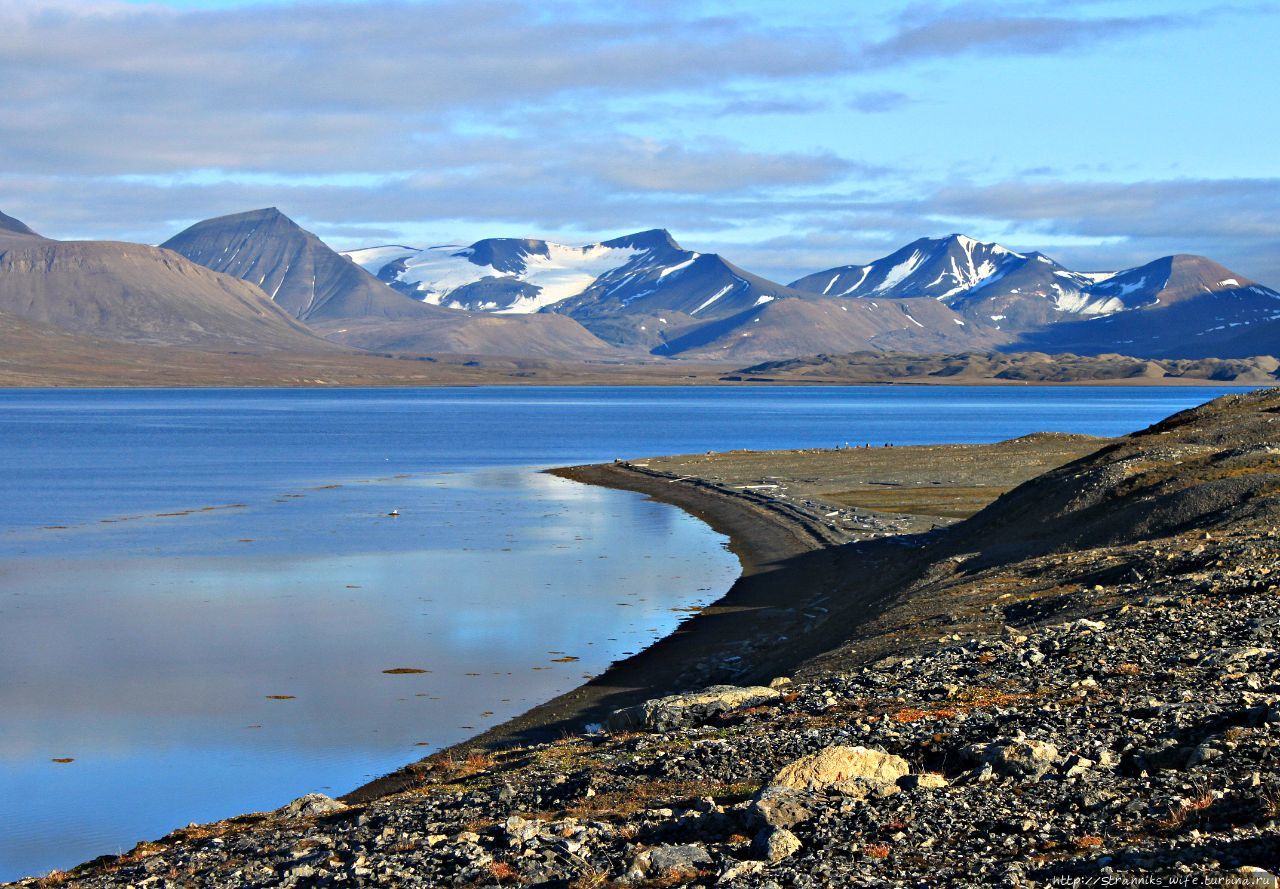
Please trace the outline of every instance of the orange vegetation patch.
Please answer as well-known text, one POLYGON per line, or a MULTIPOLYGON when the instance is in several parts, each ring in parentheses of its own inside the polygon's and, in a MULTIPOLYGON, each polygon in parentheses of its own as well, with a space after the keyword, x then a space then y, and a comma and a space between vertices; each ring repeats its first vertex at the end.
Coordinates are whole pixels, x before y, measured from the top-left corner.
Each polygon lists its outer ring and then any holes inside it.
POLYGON ((927 709, 908 707, 888 715, 890 721, 901 723, 907 723, 925 720, 946 720, 955 718, 959 712, 954 708, 950 707, 927 709))
POLYGON ((488 871, 494 879, 500 883, 504 880, 514 880, 519 876, 518 871, 507 862, 499 861, 495 861, 488 864, 488 871))

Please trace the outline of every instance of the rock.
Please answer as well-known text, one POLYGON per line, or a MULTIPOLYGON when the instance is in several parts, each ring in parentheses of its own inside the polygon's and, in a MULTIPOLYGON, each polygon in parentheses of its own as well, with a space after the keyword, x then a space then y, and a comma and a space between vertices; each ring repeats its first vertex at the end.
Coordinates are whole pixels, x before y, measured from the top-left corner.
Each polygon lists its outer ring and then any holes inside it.
POLYGON ((1076 754, 1072 754, 1063 764, 1062 771, 1063 775, 1067 777, 1075 777, 1084 773, 1095 767, 1096 763, 1092 760, 1080 756, 1076 754))
POLYGON ((1052 769, 1059 757, 1057 747, 1050 743, 1021 738, 998 740, 990 743, 971 745, 963 750, 964 754, 976 762, 989 764, 997 774, 1007 777, 1030 779, 1037 779, 1052 769))
POLYGON ((1227 649, 1216 653, 1205 659, 1205 665, 1222 666, 1254 659, 1264 655, 1274 654, 1274 649, 1249 646, 1245 646, 1227 649))
POLYGON ((788 686, 792 684, 792 679, 788 677, 777 677, 770 681, 768 687, 774 689, 779 689, 788 686))
POLYGON ((979 765, 965 776, 968 783, 986 783, 996 780, 998 776, 995 770, 990 763, 984 762, 979 765))
POLYGON ((731 884, 736 880, 761 873, 766 865, 760 861, 746 861, 736 863, 725 869, 717 879, 717 885, 724 885, 731 884))
POLYGON ((790 830, 780 827, 766 827, 757 834, 753 842, 753 849, 770 863, 775 863, 791 856, 802 848, 801 842, 790 830))
POLYGON ((805 796, 795 789, 778 786, 771 786, 763 789, 752 802, 749 811, 750 815, 769 826, 787 828, 808 820, 812 817, 812 812, 806 804, 805 796))
POLYGON ((771 786, 795 789, 820 791, 831 789, 847 795, 863 797, 869 793, 886 795, 897 791, 896 782, 910 771, 907 761, 901 757, 865 748, 837 745, 800 758, 781 769, 770 782, 771 786))
POLYGON ((634 857, 623 879, 630 881, 671 879, 681 877, 693 877, 705 866, 712 864, 712 859, 705 848, 698 844, 656 846, 642 851, 634 857))
POLYGON ((348 809, 347 805, 320 793, 311 793, 298 798, 276 812, 281 815, 293 818, 310 817, 330 814, 348 809))
POLYGON ((748 707, 775 700, 781 695, 777 690, 761 686, 745 687, 718 685, 697 692, 674 695, 650 700, 638 705, 615 711, 607 720, 606 726, 611 732, 638 727, 667 729, 699 724, 720 713, 748 707))
POLYGON ((944 775, 936 773, 919 773, 905 775, 897 781, 898 786, 905 790, 928 789, 936 789, 950 786, 944 775))
POLYGON ((1193 749, 1186 761, 1186 767, 1191 768, 1208 762, 1222 755, 1222 751, 1206 745, 1200 745, 1193 749))

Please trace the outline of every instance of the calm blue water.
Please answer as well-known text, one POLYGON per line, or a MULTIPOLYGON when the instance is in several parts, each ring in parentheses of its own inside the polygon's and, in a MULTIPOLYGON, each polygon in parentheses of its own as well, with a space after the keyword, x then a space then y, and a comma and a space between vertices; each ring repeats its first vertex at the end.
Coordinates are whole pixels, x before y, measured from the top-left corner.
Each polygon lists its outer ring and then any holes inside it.
POLYGON ((753 389, 589 388, 376 390, 0 390, 0 880, 67 866, 185 824, 278 805, 313 789, 335 794, 511 716, 575 684, 675 627, 683 607, 717 599, 738 573, 721 537, 683 513, 630 494, 588 488, 538 474, 535 467, 724 449, 991 441, 1045 429, 1116 435, 1228 391, 1203 388, 770 388, 753 389), (384 674, 395 666, 429 670, 412 676, 384 674))

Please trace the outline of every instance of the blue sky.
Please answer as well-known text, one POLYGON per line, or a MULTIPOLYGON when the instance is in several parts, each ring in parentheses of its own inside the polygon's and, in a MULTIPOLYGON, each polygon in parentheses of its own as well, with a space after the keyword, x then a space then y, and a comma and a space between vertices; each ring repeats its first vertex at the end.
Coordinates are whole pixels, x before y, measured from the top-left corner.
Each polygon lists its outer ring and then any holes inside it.
POLYGON ((1016 248, 1041 249, 1077 269, 1117 268, 1174 252, 1205 253, 1250 277, 1280 286, 1280 121, 1274 48, 1280 41, 1280 4, 1172 2, 817 3, 811 0, 724 2, 521 0, 350 2, 0 0, 0 208, 50 236, 161 240, 196 219, 274 204, 338 247, 392 242, 426 245, 497 236, 540 236, 579 243, 664 226, 689 248, 720 251, 742 267, 779 279, 877 257, 917 237, 959 231, 1016 248))

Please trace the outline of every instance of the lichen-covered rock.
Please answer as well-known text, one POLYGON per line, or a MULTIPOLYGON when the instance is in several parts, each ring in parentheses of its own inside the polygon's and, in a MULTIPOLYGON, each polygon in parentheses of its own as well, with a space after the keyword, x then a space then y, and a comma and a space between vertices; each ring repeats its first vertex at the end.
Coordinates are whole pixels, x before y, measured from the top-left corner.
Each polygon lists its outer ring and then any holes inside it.
POLYGON ((811 810, 806 803, 806 795, 790 787, 770 786, 763 789, 752 802, 749 811, 751 817, 767 826, 788 828, 808 820, 813 816, 811 810))
POLYGON ((899 787, 905 790, 930 789, 937 789, 949 786, 949 782, 943 775, 936 773, 907 774, 897 781, 899 787))
POLYGON ((901 757, 859 746, 855 747, 836 745, 800 758, 781 769, 770 782, 771 786, 801 790, 833 790, 850 796, 864 796, 870 793, 885 795, 897 791, 897 780, 910 773, 909 763, 901 757))
POLYGON ((795 854, 802 848, 802 844, 795 834, 783 827, 766 827, 759 832, 753 842, 753 847, 756 852, 767 861, 771 863, 776 863, 795 854))
POLYGON ((700 724, 720 713, 741 709, 772 701, 780 697, 780 693, 775 689, 759 686, 745 687, 718 685, 695 692, 668 696, 647 701, 641 704, 615 711, 609 718, 605 726, 612 731, 641 727, 656 729, 666 729, 700 724))
POLYGON ((286 817, 308 817, 331 814, 348 808, 345 804, 319 793, 311 793, 296 799, 277 812, 286 817))
POLYGON ((703 869, 712 864, 712 860, 705 847, 695 843, 657 846, 640 852, 633 859, 624 877, 627 881, 634 882, 652 880, 668 880, 694 877, 703 869))
POLYGON ((1058 748, 1051 743, 1023 738, 1013 738, 972 745, 963 752, 975 762, 989 764, 995 772, 1002 776, 1027 779, 1037 779, 1050 771, 1059 760, 1058 748))

